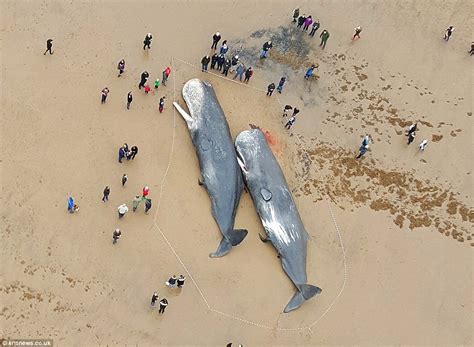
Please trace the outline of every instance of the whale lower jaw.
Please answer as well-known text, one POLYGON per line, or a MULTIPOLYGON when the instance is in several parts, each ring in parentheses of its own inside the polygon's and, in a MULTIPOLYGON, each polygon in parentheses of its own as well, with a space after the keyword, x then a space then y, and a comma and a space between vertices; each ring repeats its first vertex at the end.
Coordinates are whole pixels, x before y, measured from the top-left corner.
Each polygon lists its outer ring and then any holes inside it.
POLYGON ((300 307, 304 301, 308 300, 318 294, 322 292, 321 288, 316 286, 307 284, 297 285, 298 290, 293 296, 285 308, 283 312, 287 313, 296 309, 300 307))

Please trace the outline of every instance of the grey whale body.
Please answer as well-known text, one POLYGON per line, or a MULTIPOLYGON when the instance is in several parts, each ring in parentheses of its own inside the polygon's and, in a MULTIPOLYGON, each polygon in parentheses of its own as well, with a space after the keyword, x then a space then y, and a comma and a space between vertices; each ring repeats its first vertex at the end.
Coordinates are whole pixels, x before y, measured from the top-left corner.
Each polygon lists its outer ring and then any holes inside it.
POLYGON ((241 132, 236 138, 235 143, 239 163, 248 189, 269 240, 278 252, 284 270, 295 286, 297 290, 283 312, 289 312, 300 307, 303 302, 320 293, 321 288, 307 284, 306 261, 308 234, 305 229, 282 171, 269 146, 263 133, 258 128, 241 132))
POLYGON ((236 212, 244 186, 241 172, 236 157, 235 149, 226 118, 211 85, 198 79, 190 79, 183 87, 182 94, 190 113, 183 110, 178 103, 173 102, 173 104, 186 122, 190 135, 198 157, 202 179, 200 183, 206 188, 211 201, 212 214, 218 226, 223 237, 216 252, 210 254, 210 257, 220 257, 225 255, 245 238, 248 232, 243 229, 234 229, 234 225, 236 212))

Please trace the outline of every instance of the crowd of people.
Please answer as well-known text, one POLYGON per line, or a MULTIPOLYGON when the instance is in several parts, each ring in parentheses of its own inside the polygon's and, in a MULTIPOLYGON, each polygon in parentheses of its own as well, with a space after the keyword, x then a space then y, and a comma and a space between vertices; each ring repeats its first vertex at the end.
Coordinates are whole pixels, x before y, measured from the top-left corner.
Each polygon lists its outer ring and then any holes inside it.
POLYGON ((220 32, 216 32, 212 37, 211 53, 204 56, 201 60, 201 68, 202 72, 206 72, 212 70, 218 71, 227 78, 230 73, 235 73, 233 80, 239 78, 240 82, 248 83, 253 74, 253 69, 251 66, 247 67, 240 60, 238 53, 236 53, 231 56, 226 55, 229 51, 229 47, 226 40, 223 40, 218 53, 217 48, 218 44, 222 38, 220 32))

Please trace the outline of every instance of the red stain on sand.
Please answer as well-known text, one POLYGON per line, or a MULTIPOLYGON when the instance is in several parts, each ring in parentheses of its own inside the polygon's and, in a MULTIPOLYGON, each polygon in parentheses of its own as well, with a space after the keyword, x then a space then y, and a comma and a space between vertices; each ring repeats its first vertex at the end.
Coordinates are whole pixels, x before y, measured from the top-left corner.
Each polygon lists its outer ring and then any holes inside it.
POLYGON ((278 142, 277 138, 273 135, 267 130, 263 129, 262 128, 258 126, 253 124, 249 124, 250 128, 254 129, 258 129, 262 131, 267 141, 267 142, 274 153, 275 154, 281 154, 281 147, 278 142))

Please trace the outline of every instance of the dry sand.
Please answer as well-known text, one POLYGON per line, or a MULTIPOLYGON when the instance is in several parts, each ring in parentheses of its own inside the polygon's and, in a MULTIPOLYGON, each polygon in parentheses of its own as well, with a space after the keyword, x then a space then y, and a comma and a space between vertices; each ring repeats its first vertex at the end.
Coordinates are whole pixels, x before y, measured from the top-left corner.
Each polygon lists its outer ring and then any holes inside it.
POLYGON ((468 1, 338 1, 299 2, 302 12, 315 15, 331 34, 325 51, 318 48, 319 40, 296 32, 289 21, 294 2, 174 2, 162 3, 33 1, 1 1, 2 93, 1 295, 0 329, 2 338, 53 338, 56 345, 224 345, 231 341, 247 346, 353 344, 473 345, 472 254, 472 57, 467 56, 472 32, 472 4, 468 1), (184 123, 170 106, 173 98, 180 99, 181 84, 193 77, 207 79, 213 84, 234 136, 254 123, 268 132, 311 239, 308 244, 308 282, 322 286, 323 293, 288 315, 280 313, 294 291, 271 246, 260 242, 256 234, 263 231, 248 194, 242 196, 235 227, 249 229, 249 236, 225 258, 209 259, 208 253, 215 250, 221 237, 211 216, 208 194, 197 184, 198 162, 184 123), (284 75, 289 78, 279 102, 300 106, 301 114, 291 132, 284 131, 277 98, 199 71, 171 57, 198 64, 217 29, 235 50, 242 45, 241 57, 256 68, 250 86, 260 89, 284 75), (118 221, 116 207, 134 197, 147 184, 154 203, 151 215, 144 215, 142 208, 118 221), (169 64, 173 64, 172 80, 155 95, 144 96, 137 88, 140 72, 147 69, 153 82, 169 64), (163 234, 195 280, 198 288, 189 279, 180 294, 163 286, 168 275, 186 273, 163 234), (116 163, 117 149, 124 141, 141 149, 134 162, 116 163), (171 302, 162 317, 148 307, 154 289, 171 302), (371 133, 375 142, 360 163, 353 160, 364 133, 371 133), (402 131, 414 120, 421 122, 415 143, 407 148, 402 131), (276 45, 266 62, 256 62, 258 50, 267 38, 272 38, 276 45), (320 81, 304 82, 303 71, 309 62, 319 62, 320 81), (66 213, 66 199, 72 193, 82 210, 76 215, 66 213), (146 53, 141 48, 145 33, 153 33, 152 49, 146 53), (115 65, 123 57, 126 61, 126 73, 117 79, 115 65), (116 227, 122 228, 123 238, 112 247, 111 234, 116 227), (53 37, 55 54, 43 56, 46 40, 53 37), (100 105, 100 90, 107 85, 111 90, 106 105, 100 105), (455 25, 453 37, 447 44, 442 39, 446 26, 455 25), (105 184, 111 187, 110 201, 104 205, 100 199, 105 184), (135 96, 130 112, 125 109, 126 93, 131 89, 135 96), (350 42, 354 26, 362 25, 361 40, 350 42), (430 141, 425 153, 417 153, 416 146, 424 137, 430 141), (167 96, 164 114, 157 113, 158 97, 167 96), (338 225, 345 249, 343 253, 331 210, 338 225), (123 189, 119 180, 125 171, 130 179, 123 189), (233 319, 217 311, 258 324, 233 319))

